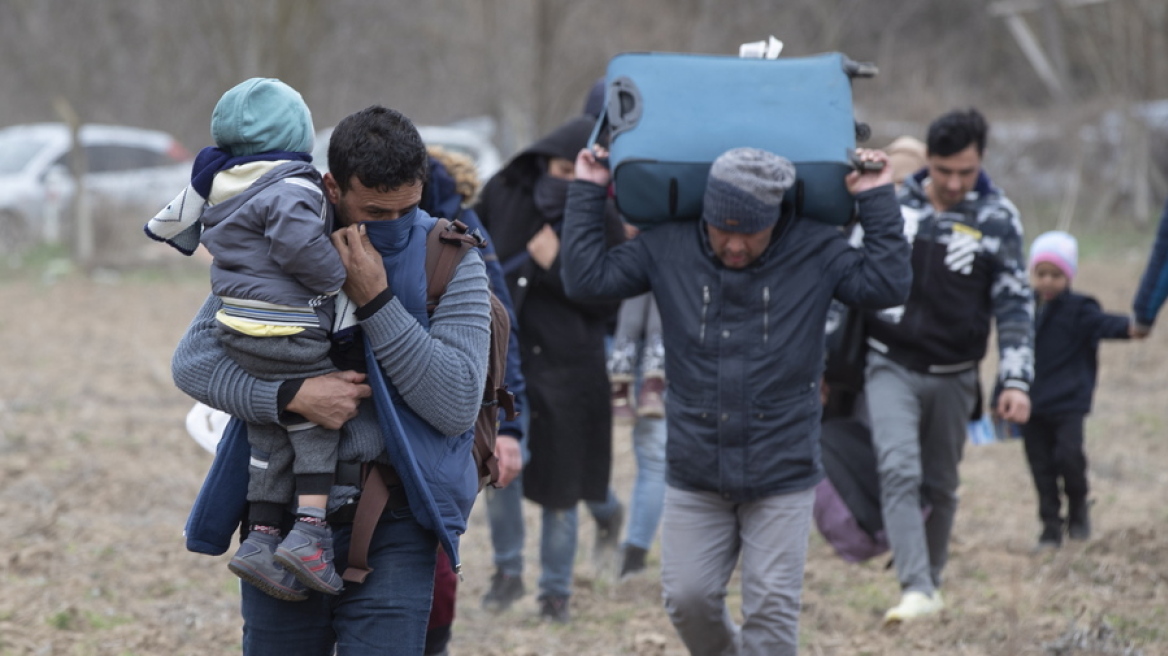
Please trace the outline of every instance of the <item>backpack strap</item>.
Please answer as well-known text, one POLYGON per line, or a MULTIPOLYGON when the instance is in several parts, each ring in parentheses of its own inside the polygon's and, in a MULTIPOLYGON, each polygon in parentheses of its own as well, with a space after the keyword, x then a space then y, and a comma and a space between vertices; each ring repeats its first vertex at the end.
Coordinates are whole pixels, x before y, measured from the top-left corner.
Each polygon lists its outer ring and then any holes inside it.
POLYGON ((373 532, 386 508, 391 502, 392 491, 390 484, 396 481, 400 491, 400 478, 389 466, 382 463, 373 462, 366 465, 361 494, 357 506, 352 524, 348 565, 342 576, 343 581, 361 584, 372 570, 368 565, 368 552, 373 532))
POLYGON ((439 218, 427 236, 425 269, 427 277, 427 311, 432 313, 436 307, 439 299, 444 293, 466 251, 484 245, 484 241, 479 233, 470 230, 469 226, 461 221, 439 218))

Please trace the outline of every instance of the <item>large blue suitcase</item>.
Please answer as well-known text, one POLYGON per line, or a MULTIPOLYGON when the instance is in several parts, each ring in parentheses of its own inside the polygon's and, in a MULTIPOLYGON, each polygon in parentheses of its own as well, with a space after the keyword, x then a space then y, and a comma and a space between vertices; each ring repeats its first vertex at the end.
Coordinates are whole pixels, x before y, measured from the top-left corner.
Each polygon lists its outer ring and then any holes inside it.
POLYGON ((783 203, 792 203, 802 216, 840 226, 851 221, 855 204, 843 180, 851 168, 857 137, 866 138, 866 128, 854 119, 851 78, 872 76, 876 70, 869 64, 859 64, 838 53, 767 60, 726 56, 671 53, 625 53, 612 58, 606 72, 606 106, 594 132, 594 141, 607 133, 616 202, 625 219, 644 230, 665 221, 699 218, 711 161, 729 149, 746 146, 768 150, 790 159, 796 166, 798 181, 783 203))

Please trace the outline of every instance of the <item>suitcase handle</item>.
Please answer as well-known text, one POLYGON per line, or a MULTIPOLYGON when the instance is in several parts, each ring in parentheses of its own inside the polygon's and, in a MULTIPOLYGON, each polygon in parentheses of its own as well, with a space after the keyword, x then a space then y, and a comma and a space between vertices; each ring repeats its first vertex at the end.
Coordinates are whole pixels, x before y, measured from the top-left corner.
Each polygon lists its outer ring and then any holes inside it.
POLYGON ((857 170, 862 172, 877 171, 883 170, 885 163, 881 161, 870 161, 860 160, 857 156, 855 152, 849 152, 848 156, 848 160, 852 167, 857 170))
POLYGON ((589 147, 597 143, 604 134, 609 146, 618 135, 637 126, 642 116, 642 101, 640 92, 635 83, 625 75, 610 81, 607 85, 604 106, 588 142, 589 147))
POLYGON ((843 68, 845 73, 852 79, 859 78, 874 78, 878 73, 878 68, 876 64, 869 62, 857 62, 845 57, 843 61, 843 68))

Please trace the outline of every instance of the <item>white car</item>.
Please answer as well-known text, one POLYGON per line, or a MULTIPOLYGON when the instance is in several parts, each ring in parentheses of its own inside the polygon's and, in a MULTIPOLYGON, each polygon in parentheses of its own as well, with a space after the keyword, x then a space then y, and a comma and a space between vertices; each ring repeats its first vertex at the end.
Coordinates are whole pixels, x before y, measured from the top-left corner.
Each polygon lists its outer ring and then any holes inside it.
MULTIPOLYGON (((18 252, 39 241, 59 239, 70 224, 67 215, 77 184, 69 165, 72 134, 64 123, 43 123, 11 126, 0 130, 0 254, 18 252)), ((189 180, 191 155, 175 138, 163 132, 129 127, 91 124, 82 126, 80 136, 87 162, 85 185, 94 217, 112 212, 141 214, 142 223, 172 199, 189 180)))
MULTIPOLYGON (((482 129, 477 129, 468 123, 445 126, 416 126, 425 144, 437 146, 469 156, 475 163, 480 180, 484 183, 500 169, 503 163, 499 152, 482 129)), ((313 153, 313 164, 324 173, 328 170, 327 149, 333 129, 327 128, 316 132, 313 153)))

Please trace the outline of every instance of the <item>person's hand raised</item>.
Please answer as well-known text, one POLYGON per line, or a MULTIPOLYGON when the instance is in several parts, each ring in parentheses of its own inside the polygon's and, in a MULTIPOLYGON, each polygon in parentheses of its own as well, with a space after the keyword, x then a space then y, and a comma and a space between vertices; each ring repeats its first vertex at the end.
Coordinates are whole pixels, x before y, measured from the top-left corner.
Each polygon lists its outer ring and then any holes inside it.
POLYGON ((598 145, 594 145, 591 150, 587 148, 581 150, 576 158, 575 171, 576 179, 590 182, 606 188, 612 178, 606 162, 608 155, 607 150, 598 145))
POLYGON ((866 170, 862 168, 848 173, 845 180, 849 192, 854 195, 883 185, 892 184, 892 169, 888 155, 882 151, 873 149, 856 149, 856 160, 862 164, 870 162, 879 162, 884 165, 878 170, 866 170))
POLYGON ((341 228, 332 233, 331 239, 340 256, 347 273, 347 278, 343 288, 346 295, 359 306, 363 306, 375 298, 389 286, 383 259, 371 243, 361 223, 341 228))

